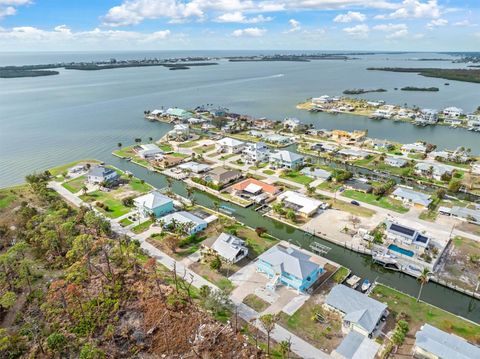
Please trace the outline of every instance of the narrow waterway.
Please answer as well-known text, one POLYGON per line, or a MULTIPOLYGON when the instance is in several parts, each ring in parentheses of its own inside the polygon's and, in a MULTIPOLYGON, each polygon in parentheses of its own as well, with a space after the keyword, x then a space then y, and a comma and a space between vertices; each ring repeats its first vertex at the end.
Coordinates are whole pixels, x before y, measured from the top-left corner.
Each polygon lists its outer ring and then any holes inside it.
MULTIPOLYGON (((225 205, 235 210, 234 215, 239 221, 254 228, 260 226, 266 228, 270 234, 281 239, 289 241, 304 248, 309 250, 309 245, 314 241, 332 248, 325 257, 349 268, 356 274, 364 278, 368 278, 372 281, 376 280, 413 296, 418 295, 419 285, 415 279, 405 274, 386 270, 379 266, 372 263, 370 257, 362 255, 317 237, 313 237, 301 231, 263 216, 251 209, 241 207, 228 202, 221 201, 215 197, 200 191, 195 190, 195 198, 198 204, 211 208, 213 208, 213 201, 219 201, 221 205, 225 205)), ((423 288, 422 299, 427 302, 473 321, 480 323, 480 301, 437 284, 430 282, 423 288)), ((167 183, 164 176, 153 172, 124 160, 112 156, 107 161, 123 170, 127 170, 142 179, 158 188, 165 187, 167 183)), ((175 181, 173 187, 174 192, 186 196, 185 184, 180 181, 175 181)))

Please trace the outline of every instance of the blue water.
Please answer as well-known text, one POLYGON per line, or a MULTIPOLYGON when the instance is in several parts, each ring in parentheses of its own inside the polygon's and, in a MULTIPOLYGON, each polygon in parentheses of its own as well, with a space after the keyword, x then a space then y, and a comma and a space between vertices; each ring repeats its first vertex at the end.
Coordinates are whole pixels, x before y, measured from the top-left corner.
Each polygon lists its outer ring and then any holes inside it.
POLYGON ((389 248, 391 250, 407 256, 412 257, 414 256, 414 252, 397 246, 393 244, 392 244, 388 246, 388 250, 389 248))

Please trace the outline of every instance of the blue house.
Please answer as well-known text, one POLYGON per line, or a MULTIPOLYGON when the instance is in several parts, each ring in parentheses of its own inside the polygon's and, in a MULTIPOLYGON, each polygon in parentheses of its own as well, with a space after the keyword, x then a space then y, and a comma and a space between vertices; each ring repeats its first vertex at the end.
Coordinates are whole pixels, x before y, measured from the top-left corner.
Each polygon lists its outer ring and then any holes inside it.
POLYGON ((162 194, 157 191, 153 191, 135 199, 134 203, 138 210, 141 215, 148 217, 152 214, 157 218, 158 218, 168 213, 173 212, 174 208, 172 199, 162 194))
POLYGON ((302 292, 306 292, 315 281, 323 274, 324 270, 322 266, 312 261, 311 256, 304 252, 293 248, 278 245, 271 248, 266 252, 260 255, 256 263, 257 271, 264 273, 270 278, 272 278, 272 282, 267 285, 273 287, 280 283, 284 285, 302 292))

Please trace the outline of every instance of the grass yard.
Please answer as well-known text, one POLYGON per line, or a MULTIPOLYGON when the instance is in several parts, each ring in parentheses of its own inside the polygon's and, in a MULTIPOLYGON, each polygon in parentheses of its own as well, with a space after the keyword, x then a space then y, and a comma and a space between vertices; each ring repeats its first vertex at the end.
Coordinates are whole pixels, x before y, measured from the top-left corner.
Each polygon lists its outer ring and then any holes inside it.
POLYGON ((8 189, 3 189, 1 190, 0 191, 0 209, 3 209, 8 207, 18 198, 16 194, 12 190, 8 189))
POLYGON ((227 160, 235 156, 240 155, 236 153, 234 153, 230 154, 223 155, 218 159, 223 160, 227 160))
POLYGON ((226 226, 225 229, 228 232, 235 230, 237 236, 245 240, 249 250, 248 259, 254 259, 274 245, 278 243, 278 240, 277 240, 266 233, 260 237, 255 231, 247 227, 243 226, 239 224, 235 224, 230 226, 226 226))
POLYGON ((298 171, 288 171, 287 173, 279 175, 281 179, 282 178, 290 180, 303 185, 307 185, 314 181, 314 179, 308 176, 302 174, 298 171))
POLYGON ((435 222, 438 216, 438 214, 437 210, 426 210, 422 212, 421 212, 419 216, 419 219, 431 222, 435 222))
POLYGON ((182 159, 189 157, 189 155, 181 153, 175 152, 171 153, 168 155, 179 158, 184 158, 182 159))
POLYGON ((462 337, 474 343, 480 344, 480 326, 471 322, 465 320, 441 309, 432 306, 423 302, 417 302, 416 298, 412 297, 388 287, 381 285, 376 285, 370 296, 388 305, 390 311, 396 314, 403 312, 407 315, 410 328, 410 334, 414 334, 425 322, 442 330, 462 337))
POLYGON ((49 171, 53 177, 60 175, 65 172, 70 168, 77 165, 82 164, 88 164, 86 163, 93 164, 98 164, 101 162, 100 161, 92 159, 86 159, 84 160, 80 160, 76 161, 63 165, 49 169, 49 171))
POLYGON ((95 207, 102 212, 107 216, 111 218, 117 218, 121 216, 130 212, 131 208, 124 206, 121 200, 115 198, 113 191, 111 192, 103 192, 99 190, 79 197, 87 203, 93 203, 100 202, 109 208, 107 210, 98 206, 95 207))
POLYGON ((372 217, 375 213, 375 211, 361 206, 357 206, 347 202, 337 199, 335 201, 331 198, 322 196, 318 195, 315 197, 330 204, 332 209, 334 209, 347 212, 360 217, 372 217))
POLYGON ((113 151, 113 154, 125 158, 132 158, 136 156, 136 154, 133 149, 136 146, 129 146, 127 147, 120 148, 118 149, 113 151))
POLYGON ((219 288, 228 292, 231 292, 234 288, 233 283, 227 278, 227 274, 232 274, 239 269, 231 265, 231 268, 228 268, 229 265, 225 263, 222 263, 222 267, 219 271, 211 269, 208 262, 197 262, 190 265, 189 268, 210 282, 215 284, 219 288))
POLYGON ((215 145, 213 144, 211 145, 205 145, 194 148, 193 151, 198 154, 204 154, 208 152, 212 151, 215 149, 215 145))
POLYGON ((119 222, 122 227, 125 227, 130 225, 134 223, 129 219, 127 218, 123 218, 125 219, 120 220, 120 222, 119 222))
POLYGON ((76 193, 80 191, 85 184, 86 179, 86 175, 83 175, 68 181, 62 184, 62 186, 70 192, 72 193, 76 193))
POLYGON ((335 192, 339 190, 342 187, 342 183, 335 182, 331 181, 323 181, 319 186, 318 184, 317 189, 323 190, 331 192, 335 192))
POLYGON ((154 222, 153 220, 149 219, 133 227, 132 230, 135 234, 139 234, 144 232, 150 228, 150 227, 154 222))
POLYGON ((254 294, 249 294, 243 299, 243 303, 245 304, 259 313, 260 313, 267 309, 270 305, 270 304, 261 298, 254 294))
POLYGON ((387 197, 383 196, 379 197, 373 194, 360 192, 361 191, 349 190, 345 190, 342 194, 343 196, 359 201, 363 202, 383 208, 388 209, 400 213, 405 213, 409 211, 409 209, 403 206, 400 201, 387 197))
POLYGON ((140 193, 145 193, 150 191, 154 188, 151 185, 137 178, 132 178, 129 182, 128 186, 134 191, 136 191, 140 193))
POLYGON ((332 280, 336 283, 342 283, 347 277, 350 274, 350 270, 347 268, 342 266, 336 271, 332 277, 332 280))
POLYGON ((190 141, 179 144, 178 147, 183 148, 190 148, 198 145, 199 143, 199 142, 195 140, 196 141, 190 141))
POLYGON ((263 173, 267 175, 274 175, 275 173, 275 171, 270 169, 265 169, 267 170, 263 170, 263 173))
POLYGON ((173 147, 169 144, 168 143, 164 143, 157 146, 163 151, 166 152, 171 152, 173 151, 173 147))

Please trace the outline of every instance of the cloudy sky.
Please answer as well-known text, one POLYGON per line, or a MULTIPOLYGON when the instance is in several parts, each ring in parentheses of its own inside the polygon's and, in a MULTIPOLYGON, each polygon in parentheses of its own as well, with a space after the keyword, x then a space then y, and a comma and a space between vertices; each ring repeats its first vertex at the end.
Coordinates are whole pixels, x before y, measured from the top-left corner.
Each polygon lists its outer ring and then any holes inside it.
POLYGON ((125 50, 230 49, 392 50, 453 51, 480 51, 480 0, 0 0, 0 51, 125 50))

